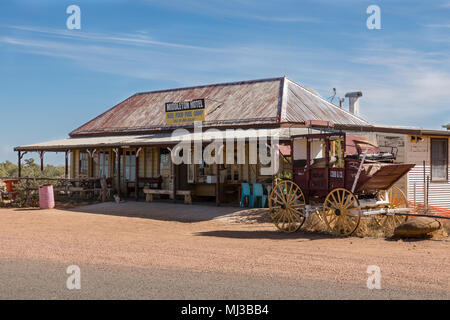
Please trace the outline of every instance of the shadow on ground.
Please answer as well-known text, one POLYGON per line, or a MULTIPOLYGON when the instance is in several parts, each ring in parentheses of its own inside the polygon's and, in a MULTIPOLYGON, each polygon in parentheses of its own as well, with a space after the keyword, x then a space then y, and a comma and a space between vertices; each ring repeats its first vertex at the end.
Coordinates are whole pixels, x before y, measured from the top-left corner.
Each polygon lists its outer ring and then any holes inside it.
POLYGON ((218 207, 212 204, 198 204, 186 205, 182 203, 158 202, 149 203, 145 202, 125 201, 118 204, 114 202, 107 202, 78 207, 70 209, 70 211, 87 213, 92 214, 99 214, 124 217, 129 217, 169 221, 186 222, 198 222, 219 219, 233 220, 246 219, 255 223, 260 222, 267 210, 261 209, 252 209, 236 207, 218 207))
POLYGON ((196 233, 193 234, 196 236, 219 237, 224 238, 247 239, 262 239, 283 240, 287 239, 296 240, 313 240, 332 239, 336 239, 336 236, 324 234, 304 232, 286 233, 281 232, 277 230, 269 231, 271 230, 257 230, 253 231, 249 230, 247 231, 239 230, 217 230, 213 231, 209 231, 196 233))

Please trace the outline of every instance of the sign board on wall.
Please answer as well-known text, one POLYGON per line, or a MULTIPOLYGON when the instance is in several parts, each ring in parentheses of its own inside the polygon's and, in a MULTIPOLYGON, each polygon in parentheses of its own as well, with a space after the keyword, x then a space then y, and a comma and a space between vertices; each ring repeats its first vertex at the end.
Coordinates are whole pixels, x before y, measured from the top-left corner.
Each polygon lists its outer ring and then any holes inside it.
POLYGON ((160 175, 164 177, 168 177, 170 174, 170 153, 166 152, 167 153, 160 153, 160 175))
POLYGON ((170 102, 165 104, 166 124, 170 125, 183 124, 191 124, 197 121, 205 121, 205 106, 204 99, 198 99, 196 100, 180 102, 170 102))

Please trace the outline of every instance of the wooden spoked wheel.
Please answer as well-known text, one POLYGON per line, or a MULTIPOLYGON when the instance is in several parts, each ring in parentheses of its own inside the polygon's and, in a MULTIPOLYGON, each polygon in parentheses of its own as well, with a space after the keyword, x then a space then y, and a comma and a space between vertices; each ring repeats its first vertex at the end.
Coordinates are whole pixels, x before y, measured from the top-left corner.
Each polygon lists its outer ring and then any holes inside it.
POLYGON ((323 210, 322 212, 323 218, 330 232, 337 235, 344 236, 350 236, 358 227, 361 219, 362 213, 359 202, 354 194, 346 189, 342 188, 338 188, 332 190, 327 196, 325 200, 323 210))
POLYGON ((305 212, 305 198, 303 193, 296 183, 288 180, 285 180, 278 183, 271 192, 269 199, 269 208, 272 220, 277 228, 281 231, 289 233, 298 231, 305 221, 306 217, 305 212))
MULTIPOLYGON (((385 200, 387 194, 389 204, 385 206, 390 209, 403 208, 408 208, 408 202, 406 196, 403 191, 393 185, 386 193, 384 190, 378 192, 378 196, 379 200, 385 200)), ((389 234, 393 233, 394 229, 401 224, 407 221, 408 216, 397 215, 380 215, 374 216, 374 219, 379 226, 383 228, 385 234, 389 234)))

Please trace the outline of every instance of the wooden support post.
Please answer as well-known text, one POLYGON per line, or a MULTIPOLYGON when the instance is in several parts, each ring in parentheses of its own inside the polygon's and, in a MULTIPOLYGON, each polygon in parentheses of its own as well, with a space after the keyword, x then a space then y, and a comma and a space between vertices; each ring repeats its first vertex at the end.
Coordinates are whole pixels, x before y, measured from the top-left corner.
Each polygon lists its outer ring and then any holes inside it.
POLYGON ((423 197, 424 195, 423 202, 423 211, 425 214, 425 209, 427 205, 426 202, 427 197, 426 190, 426 162, 427 161, 423 160, 423 197))
POLYGON ((135 200, 138 201, 139 191, 138 193, 139 183, 139 153, 141 152, 142 148, 138 148, 136 152, 135 159, 136 163, 135 164, 135 186, 134 191, 135 195, 135 200))
POLYGON ((114 148, 113 150, 115 154, 116 172, 117 176, 116 177, 116 182, 117 194, 120 198, 121 191, 120 182, 120 162, 121 152, 121 148, 114 148))
POLYGON ((24 152, 18 151, 18 176, 20 179, 22 170, 21 163, 21 161, 23 157, 27 152, 28 151, 22 151, 24 152))
POLYGON ((330 190, 330 185, 329 187, 330 181, 329 182, 330 170, 329 166, 330 160, 330 141, 329 137, 327 137, 324 139, 325 145, 325 157, 326 163, 325 174, 326 186, 327 190, 330 190))
POLYGON ((177 184, 176 170, 176 166, 174 162, 172 160, 172 186, 173 202, 176 203, 176 193, 177 189, 176 182, 177 184))
POLYGON ((20 179, 21 175, 21 151, 18 151, 18 176, 20 179))
POLYGON ((44 169, 44 153, 46 152, 42 151, 39 151, 40 163, 40 167, 41 173, 44 169))
POLYGON ((94 176, 94 168, 95 162, 94 160, 95 154, 97 150, 96 149, 92 150, 92 151, 88 149, 87 152, 89 154, 90 160, 90 170, 89 175, 92 179, 94 176))
POLYGON ((94 161, 92 157, 90 157, 89 177, 92 178, 94 175, 94 161))
POLYGON ((120 198, 121 192, 121 155, 122 151, 121 148, 118 148, 117 159, 117 181, 118 195, 120 198))
POLYGON ((68 174, 69 176, 68 169, 68 155, 69 151, 67 149, 65 152, 65 179, 68 179, 68 174))
POLYGON ((220 170, 219 165, 220 164, 216 163, 216 206, 220 206, 220 170))

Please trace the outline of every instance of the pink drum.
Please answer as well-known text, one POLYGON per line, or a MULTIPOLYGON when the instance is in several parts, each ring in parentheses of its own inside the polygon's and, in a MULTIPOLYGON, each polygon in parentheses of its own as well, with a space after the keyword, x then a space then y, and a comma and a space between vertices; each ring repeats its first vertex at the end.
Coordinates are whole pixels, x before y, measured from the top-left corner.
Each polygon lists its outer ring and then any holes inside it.
POLYGON ((47 185, 49 186, 43 186, 39 187, 39 199, 40 209, 50 209, 54 208, 55 205, 54 200, 53 186, 51 185, 47 185))

